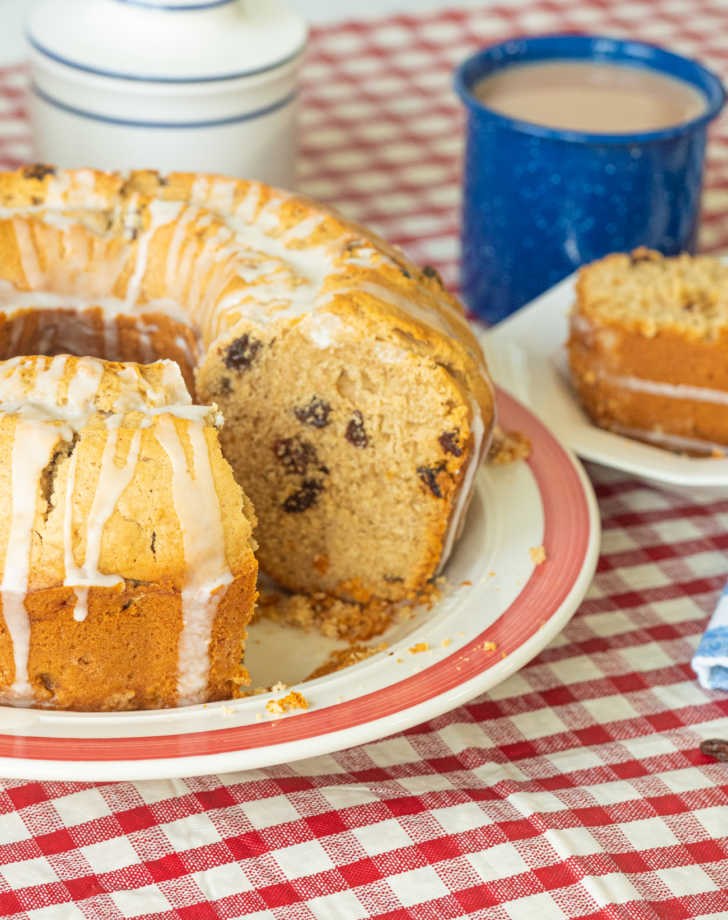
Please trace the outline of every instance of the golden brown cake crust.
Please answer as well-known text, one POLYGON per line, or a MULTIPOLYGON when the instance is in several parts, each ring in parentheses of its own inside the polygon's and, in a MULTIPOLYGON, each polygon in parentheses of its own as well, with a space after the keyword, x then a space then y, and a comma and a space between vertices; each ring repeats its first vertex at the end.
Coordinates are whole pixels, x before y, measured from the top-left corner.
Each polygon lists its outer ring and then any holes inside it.
POLYGON ((728 444, 728 267, 708 256, 667 258, 642 248, 631 254, 613 254, 582 269, 577 284, 577 301, 572 314, 568 350, 572 379, 585 409, 598 425, 681 450, 711 452, 718 445, 728 444))

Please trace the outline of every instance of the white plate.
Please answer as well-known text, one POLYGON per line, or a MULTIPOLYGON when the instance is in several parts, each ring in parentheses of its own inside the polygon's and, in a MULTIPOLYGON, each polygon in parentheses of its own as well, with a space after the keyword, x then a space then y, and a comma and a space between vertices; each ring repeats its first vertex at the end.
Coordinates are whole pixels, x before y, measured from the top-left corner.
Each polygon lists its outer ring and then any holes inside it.
POLYGON ((482 338, 490 368, 497 382, 528 407, 568 446, 583 458, 636 475, 657 486, 666 487, 692 497, 724 497, 728 481, 728 459, 687 457, 600 429, 592 423, 581 407, 569 384, 564 344, 568 337, 568 313, 575 300, 575 274, 567 278, 493 329, 483 333, 482 338))
MULTIPOLYGON (((276 693, 174 710, 121 713, 76 713, 0 708, 0 776, 84 781, 133 780, 241 770, 295 760, 374 740, 434 717, 491 688, 522 667, 558 633, 573 614, 591 582, 599 550, 599 517, 592 489, 580 465, 526 409, 501 392, 499 406, 503 423, 526 433, 534 445, 529 462, 482 470, 464 532, 445 573, 451 587, 433 610, 419 610, 413 618, 399 622, 384 636, 388 649, 342 671, 297 686, 311 704, 308 711, 285 716, 271 715, 264 706, 276 693), (544 545, 548 560, 535 568, 529 550, 544 545), (425 651, 411 652, 419 642, 428 644, 425 651)), ((264 621, 251 627, 247 660, 255 684, 300 681, 326 658, 333 644, 317 636, 280 628, 264 621)))

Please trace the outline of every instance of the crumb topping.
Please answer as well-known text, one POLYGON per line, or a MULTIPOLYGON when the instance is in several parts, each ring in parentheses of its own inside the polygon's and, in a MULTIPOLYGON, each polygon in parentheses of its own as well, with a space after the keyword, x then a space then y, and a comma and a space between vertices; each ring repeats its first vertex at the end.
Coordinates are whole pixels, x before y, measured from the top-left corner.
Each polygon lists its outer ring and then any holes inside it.
POLYGON ((714 339, 722 332, 728 332, 728 266, 710 256, 691 256, 685 253, 667 259, 657 252, 641 248, 630 254, 622 253, 609 255, 582 270, 577 286, 581 314, 593 316, 602 322, 617 322, 639 330, 644 335, 653 336, 664 330, 675 329, 693 338, 714 339))

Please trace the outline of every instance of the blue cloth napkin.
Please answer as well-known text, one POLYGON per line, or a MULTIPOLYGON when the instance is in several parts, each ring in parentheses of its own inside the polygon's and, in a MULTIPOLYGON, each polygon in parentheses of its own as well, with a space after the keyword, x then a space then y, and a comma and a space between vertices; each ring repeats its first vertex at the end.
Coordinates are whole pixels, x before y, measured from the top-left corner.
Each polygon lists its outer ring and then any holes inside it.
POLYGON ((692 659, 692 666, 698 677, 699 682, 705 689, 717 689, 728 690, 728 584, 726 584, 708 626, 692 659))

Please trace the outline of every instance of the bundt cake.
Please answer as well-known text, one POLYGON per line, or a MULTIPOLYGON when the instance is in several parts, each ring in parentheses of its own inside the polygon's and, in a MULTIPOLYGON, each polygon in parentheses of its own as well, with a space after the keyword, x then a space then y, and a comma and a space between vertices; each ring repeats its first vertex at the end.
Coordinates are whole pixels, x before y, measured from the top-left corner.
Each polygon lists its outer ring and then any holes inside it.
POLYGON ((144 366, 64 356, 18 357, 0 362, 0 531, 2 624, 0 630, 0 702, 82 710, 157 708, 231 697, 248 678, 242 663, 245 628, 254 606, 257 570, 252 535, 253 512, 222 455, 218 440, 219 412, 192 403, 176 363, 167 360, 144 366))
POLYGON ((256 511, 260 566, 286 588, 301 592, 322 591, 348 600, 399 599, 415 597, 444 563, 462 524, 478 466, 487 449, 495 414, 493 391, 482 354, 458 303, 446 293, 434 269, 418 270, 402 253, 322 205, 257 183, 211 176, 139 172, 123 175, 35 166, 0 176, 0 358, 22 353, 87 354, 118 361, 175 360, 200 403, 215 403, 226 420, 220 434, 223 452, 256 511))
POLYGON ((597 425, 669 448, 690 453, 712 453, 728 444, 728 267, 712 257, 683 255, 668 258, 644 248, 629 254, 612 254, 582 269, 577 282, 577 300, 571 315, 568 351, 572 379, 585 410, 597 425))

